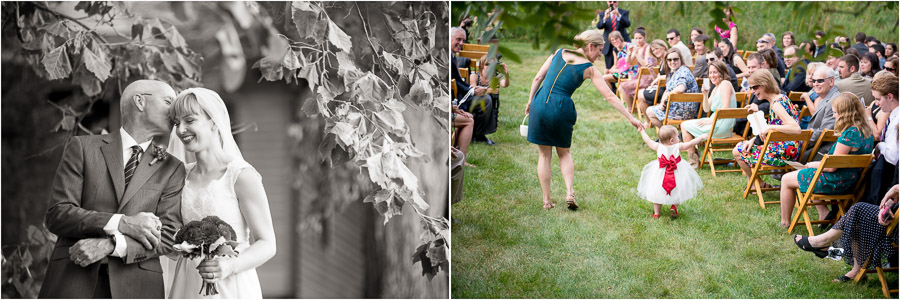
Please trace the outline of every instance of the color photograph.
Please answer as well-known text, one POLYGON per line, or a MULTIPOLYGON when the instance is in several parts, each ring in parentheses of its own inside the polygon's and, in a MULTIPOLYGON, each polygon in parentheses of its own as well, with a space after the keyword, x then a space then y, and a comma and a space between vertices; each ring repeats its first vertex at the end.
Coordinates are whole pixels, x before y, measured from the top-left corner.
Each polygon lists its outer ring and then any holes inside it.
POLYGON ((451 189, 452 257, 451 297, 458 298, 897 298, 898 128, 898 2, 620 1, 588 2, 496 2, 452 1, 451 6, 451 189))

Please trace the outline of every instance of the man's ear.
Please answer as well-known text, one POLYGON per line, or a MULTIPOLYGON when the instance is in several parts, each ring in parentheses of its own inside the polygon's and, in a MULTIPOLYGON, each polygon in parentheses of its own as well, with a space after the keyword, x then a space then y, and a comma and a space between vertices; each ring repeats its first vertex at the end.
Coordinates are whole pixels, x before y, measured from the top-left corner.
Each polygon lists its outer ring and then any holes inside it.
POLYGON ((132 101, 133 101, 135 106, 138 110, 142 112, 145 110, 146 100, 143 96, 139 94, 135 94, 133 97, 132 101))

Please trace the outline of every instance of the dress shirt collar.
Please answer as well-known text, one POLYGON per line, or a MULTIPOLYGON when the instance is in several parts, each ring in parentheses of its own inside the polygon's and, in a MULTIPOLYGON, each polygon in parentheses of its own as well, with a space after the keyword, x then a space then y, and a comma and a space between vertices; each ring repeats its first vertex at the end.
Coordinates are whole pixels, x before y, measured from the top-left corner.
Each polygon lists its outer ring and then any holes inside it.
POLYGON ((131 151, 130 148, 135 145, 140 146, 145 153, 151 142, 151 139, 143 143, 138 144, 130 134, 122 127, 120 127, 120 132, 122 139, 122 147, 123 153, 126 151, 131 151))

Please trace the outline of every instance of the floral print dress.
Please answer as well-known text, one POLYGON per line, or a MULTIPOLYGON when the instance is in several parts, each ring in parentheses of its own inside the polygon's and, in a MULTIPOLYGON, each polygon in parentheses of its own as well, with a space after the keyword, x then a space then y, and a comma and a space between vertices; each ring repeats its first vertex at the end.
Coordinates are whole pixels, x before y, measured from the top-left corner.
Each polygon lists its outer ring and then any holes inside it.
MULTIPOLYGON (((853 187, 860 175, 861 169, 857 168, 845 168, 838 169, 833 172, 822 172, 814 189, 814 193, 821 194, 842 194, 853 187)), ((838 143, 843 144, 852 148, 859 148, 855 151, 852 151, 848 154, 857 155, 871 153, 874 147, 874 141, 873 136, 863 137, 860 131, 855 127, 850 127, 842 132, 836 143, 834 143, 828 153, 833 154, 838 143)), ((798 178, 800 190, 806 193, 816 171, 814 167, 799 170, 798 178)))
MULTIPOLYGON (((666 91, 672 91, 679 85, 685 85, 686 89, 683 93, 699 93, 700 89, 693 74, 687 66, 683 65, 669 75, 666 84, 666 91)), ((701 103, 679 102, 668 104, 669 115, 669 119, 674 120, 679 120, 696 119, 701 103)), ((667 103, 662 103, 650 107, 652 113, 654 113, 658 120, 664 120, 666 111, 663 109, 667 103)))
MULTIPOLYGON (((788 141, 786 142, 774 142, 770 143, 769 149, 766 154, 762 159, 762 163, 766 165, 780 167, 786 165, 785 160, 796 161, 799 157, 799 143, 795 141, 788 141)), ((748 147, 752 147, 750 153, 743 153, 744 143, 737 145, 736 149, 741 153, 742 160, 752 166, 760 159, 759 155, 764 145, 755 145, 751 143, 748 147)), ((799 123, 799 114, 794 106, 790 102, 789 98, 783 94, 780 94, 773 105, 781 105, 794 121, 799 123)), ((783 121, 777 117, 774 109, 770 109, 768 119, 768 125, 783 125, 783 121)))

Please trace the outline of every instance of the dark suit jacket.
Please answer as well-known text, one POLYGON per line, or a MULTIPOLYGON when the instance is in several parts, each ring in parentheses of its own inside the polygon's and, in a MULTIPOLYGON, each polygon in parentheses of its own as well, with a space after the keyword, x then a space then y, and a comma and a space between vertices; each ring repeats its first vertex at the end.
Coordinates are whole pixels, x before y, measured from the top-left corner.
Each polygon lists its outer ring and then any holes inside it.
POLYGON ((44 298, 92 298, 97 283, 101 261, 83 268, 69 259, 69 248, 80 239, 106 237, 103 227, 116 212, 128 216, 143 212, 152 212, 158 217, 163 224, 159 246, 152 250, 147 250, 138 241, 126 236, 127 254, 125 258, 107 257, 111 295, 115 298, 164 298, 162 270, 158 256, 171 252, 175 231, 182 226, 181 209, 181 192, 184 184, 185 170, 182 162, 173 157, 148 165, 154 156, 148 151, 142 157, 129 185, 125 187, 121 135, 117 131, 109 135, 79 136, 71 138, 66 145, 53 181, 49 208, 45 220, 48 229, 58 236, 39 297, 44 298))
POLYGON ((791 91, 798 92, 808 92, 811 88, 805 84, 806 71, 799 63, 790 69, 785 78, 785 82, 782 86, 782 92, 788 96, 791 91))
POLYGON ((867 46, 865 44, 861 43, 857 43, 852 46, 852 47, 858 50, 859 53, 862 54, 866 53, 869 51, 867 46))
POLYGON ((456 80, 457 89, 457 93, 456 98, 461 101, 464 96, 469 92, 470 86, 467 82, 468 81, 463 79, 457 67, 458 66, 457 57, 455 56, 451 56, 451 66, 453 66, 451 69, 451 78, 456 80))
MULTIPOLYGON (((612 47, 609 42, 608 36, 613 31, 612 24, 612 18, 607 19, 605 22, 603 21, 606 10, 599 12, 600 23, 599 21, 596 28, 603 30, 603 36, 605 43, 601 53, 606 56, 612 52, 612 47)), ((615 31, 619 31, 626 42, 630 42, 630 37, 626 29, 630 26, 629 11, 620 8, 621 18, 617 22, 615 31)))

